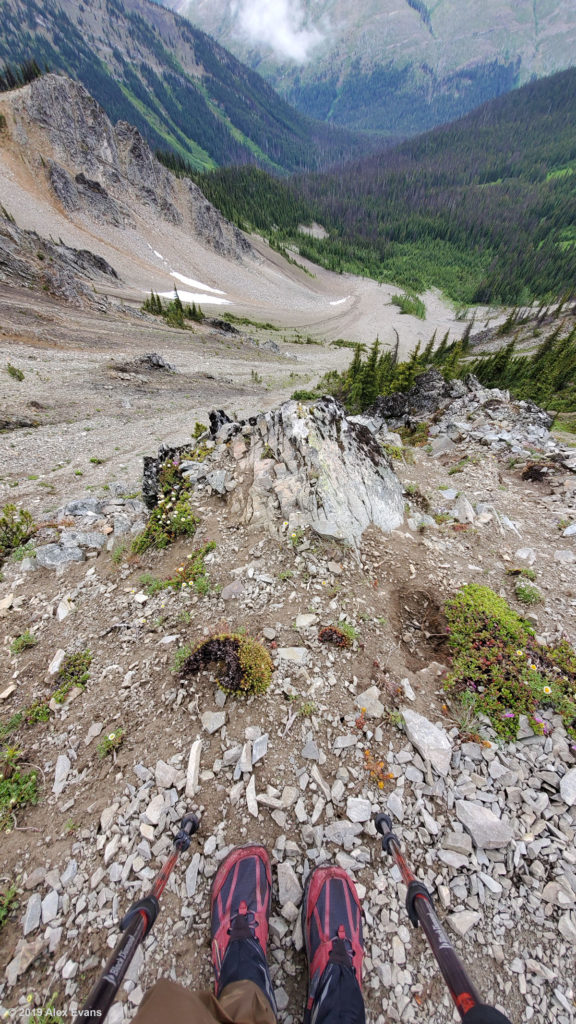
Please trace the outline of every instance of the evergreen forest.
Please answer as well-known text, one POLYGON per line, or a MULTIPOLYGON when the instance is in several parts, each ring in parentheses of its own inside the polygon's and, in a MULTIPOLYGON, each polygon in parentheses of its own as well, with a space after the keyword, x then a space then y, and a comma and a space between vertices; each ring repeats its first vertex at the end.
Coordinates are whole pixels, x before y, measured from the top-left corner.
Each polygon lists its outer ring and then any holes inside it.
POLYGON ((527 304, 538 299, 553 300, 573 289, 576 276, 576 68, 532 83, 490 102, 456 122, 434 130, 394 148, 336 168, 328 172, 302 174, 281 182, 256 168, 224 168, 195 177, 200 187, 223 214, 244 228, 265 232, 276 247, 297 246, 301 255, 336 272, 351 272, 398 284, 415 294, 435 285, 457 303, 527 304), (297 229, 314 221, 321 223, 330 235, 325 240, 307 236, 297 229))

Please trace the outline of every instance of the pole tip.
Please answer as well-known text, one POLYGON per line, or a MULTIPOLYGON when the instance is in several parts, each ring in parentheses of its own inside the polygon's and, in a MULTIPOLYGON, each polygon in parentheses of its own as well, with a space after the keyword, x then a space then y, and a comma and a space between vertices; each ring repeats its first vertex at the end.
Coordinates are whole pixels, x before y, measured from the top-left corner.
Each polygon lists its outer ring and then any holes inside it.
POLYGON ((386 835, 384 834, 392 831, 392 820, 390 816, 382 812, 375 815, 374 820, 375 829, 382 835, 386 835))

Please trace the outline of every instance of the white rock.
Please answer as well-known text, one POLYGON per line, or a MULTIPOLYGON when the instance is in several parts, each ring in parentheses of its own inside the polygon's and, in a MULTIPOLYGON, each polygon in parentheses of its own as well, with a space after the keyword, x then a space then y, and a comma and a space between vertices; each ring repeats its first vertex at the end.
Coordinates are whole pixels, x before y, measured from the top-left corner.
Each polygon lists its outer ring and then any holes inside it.
POLYGON ((477 924, 481 918, 481 914, 473 911, 459 911, 448 916, 447 920, 454 931, 461 937, 465 936, 469 930, 477 924))
POLYGON ((223 727, 226 721, 226 712, 222 711, 212 712, 214 711, 206 711, 201 716, 202 727, 210 734, 213 734, 223 727))
POLYGON ((198 787, 198 782, 202 744, 202 739, 197 739, 192 745, 190 752, 187 770, 187 776, 185 793, 187 797, 192 798, 196 794, 198 787))
POLYGON ((352 797, 347 798, 346 813, 349 820, 353 822, 364 822, 370 820, 372 809, 370 800, 352 797))
POLYGON ((58 795, 63 791, 68 774, 71 768, 71 762, 67 755, 61 753, 56 760, 55 773, 53 788, 53 792, 58 795))
POLYGON ((52 890, 43 898, 41 905, 41 910, 42 922, 44 925, 48 924, 57 917, 58 913, 59 897, 56 890, 52 890))
POLYGON ((252 775, 246 789, 246 801, 249 813, 256 818, 258 817, 258 804, 256 796, 255 781, 255 776, 252 775))
POLYGON ((178 775, 178 770, 172 765, 168 764, 162 760, 160 760, 156 763, 155 770, 155 779, 157 788, 162 789, 168 789, 172 787, 178 775))
POLYGON ((512 829, 488 808, 465 800, 460 800, 455 803, 457 817, 471 837, 476 846, 485 849, 497 849, 508 845, 513 837, 512 829))
POLYGON ((157 826, 161 817, 165 810, 166 806, 163 794, 157 794, 148 805, 145 812, 146 817, 151 825, 157 826))
POLYGON ((52 659, 48 668, 48 675, 56 675, 60 670, 64 661, 66 654, 65 649, 58 649, 52 659))
POLYGON ((560 791, 561 799, 570 807, 576 805, 576 768, 573 768, 564 775, 560 782, 560 791))
POLYGON ((278 876, 279 898, 280 905, 283 906, 289 902, 297 906, 300 904, 302 897, 302 888, 299 880, 292 866, 288 862, 284 861, 278 865, 278 876))
POLYGON ((318 615, 314 614, 300 614, 296 617, 295 624, 296 629, 303 629, 308 628, 314 625, 318 622, 318 615))
POLYGON ((280 659, 288 661, 296 664, 303 665, 307 663, 309 651, 305 647, 286 647, 284 648, 279 648, 277 652, 280 659))
POLYGON ((200 852, 195 852, 186 871, 185 881, 187 897, 193 897, 196 891, 200 860, 200 852))
POLYGON ((401 709, 406 727, 406 732, 409 739, 425 760, 429 761, 433 768, 442 776, 446 776, 450 768, 452 745, 445 731, 432 723, 423 716, 405 706, 401 709))
POLYGON ((60 623, 69 616, 75 607, 74 604, 67 594, 60 602, 57 609, 57 618, 60 623))
POLYGON ((0 700, 5 700, 9 698, 16 690, 16 684, 9 684, 7 688, 0 694, 0 700))
POLYGON ((367 717, 382 718, 385 708, 380 699, 381 695, 380 691, 376 686, 372 686, 361 694, 355 699, 355 703, 358 708, 365 711, 367 717))
POLYGON ((40 924, 42 908, 42 900, 40 894, 35 892, 31 896, 28 902, 24 919, 23 933, 26 937, 30 932, 35 930, 40 924))

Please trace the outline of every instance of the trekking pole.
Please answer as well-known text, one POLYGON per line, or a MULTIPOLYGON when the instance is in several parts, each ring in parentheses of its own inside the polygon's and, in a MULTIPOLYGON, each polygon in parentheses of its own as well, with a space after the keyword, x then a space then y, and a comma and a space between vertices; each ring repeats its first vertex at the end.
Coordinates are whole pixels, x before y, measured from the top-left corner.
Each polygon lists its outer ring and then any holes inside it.
POLYGON ((180 854, 188 850, 191 838, 199 829, 199 821, 195 814, 187 813, 181 820, 179 831, 174 841, 172 852, 156 877, 150 890, 146 896, 132 905, 120 923, 120 929, 123 933, 108 961, 101 976, 92 989, 82 1009, 76 1017, 74 1024, 79 1024, 87 1018, 97 1018, 102 1022, 107 1014, 140 942, 148 935, 160 910, 159 899, 165 888, 180 854))
POLYGON ((388 815, 381 813, 374 817, 375 827, 382 837, 382 849, 393 858, 407 887, 406 908, 411 922, 415 928, 420 923, 461 1018, 468 1024, 510 1024, 508 1018, 491 1006, 484 1004, 446 934, 436 914, 431 896, 425 885, 417 880, 401 852, 399 840, 392 830, 392 820, 388 815))

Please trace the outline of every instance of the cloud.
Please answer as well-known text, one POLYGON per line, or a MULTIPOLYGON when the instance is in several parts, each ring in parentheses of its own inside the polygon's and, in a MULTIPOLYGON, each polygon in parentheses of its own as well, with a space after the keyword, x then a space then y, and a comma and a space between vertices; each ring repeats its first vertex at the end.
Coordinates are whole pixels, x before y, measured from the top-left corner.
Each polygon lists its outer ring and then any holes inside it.
POLYGON ((236 14, 240 28, 253 43, 266 44, 283 56, 298 62, 305 62, 309 57, 311 52, 325 37, 317 27, 308 27, 301 0, 232 0, 230 6, 231 12, 236 14))

